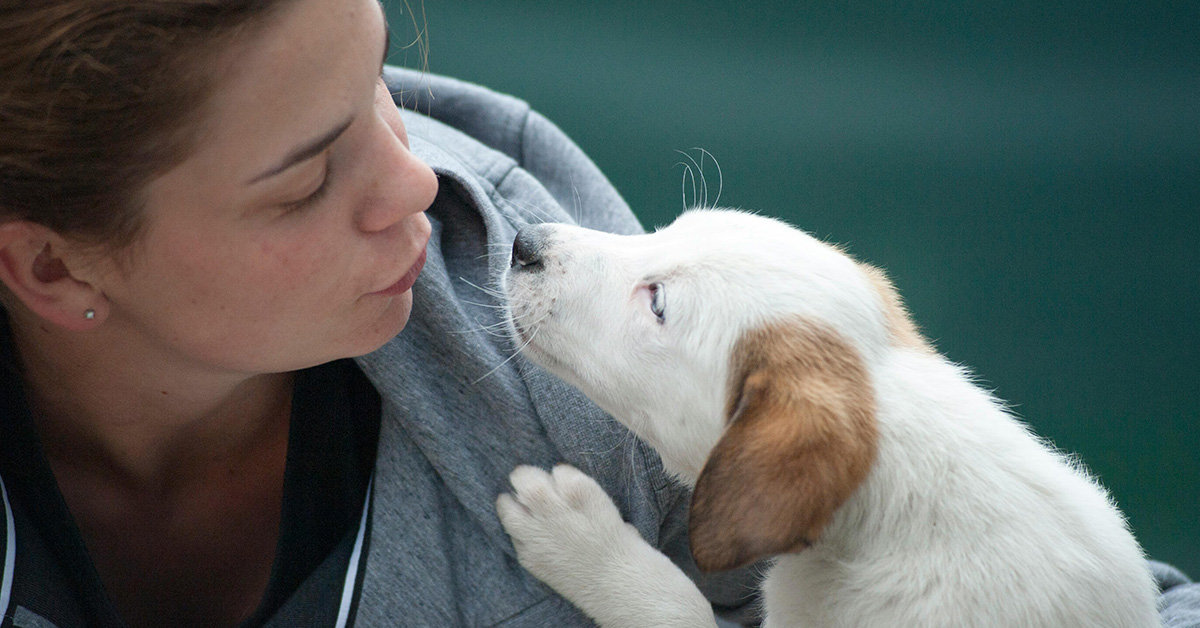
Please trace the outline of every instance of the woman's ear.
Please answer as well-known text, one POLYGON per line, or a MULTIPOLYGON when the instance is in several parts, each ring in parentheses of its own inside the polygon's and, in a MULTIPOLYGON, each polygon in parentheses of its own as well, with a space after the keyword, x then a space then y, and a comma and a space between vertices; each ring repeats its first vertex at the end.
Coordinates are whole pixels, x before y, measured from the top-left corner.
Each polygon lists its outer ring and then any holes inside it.
POLYGON ((96 327, 107 313, 107 301, 99 290, 90 283, 77 277, 72 273, 70 260, 76 259, 68 242, 48 227, 27 221, 0 222, 0 280, 21 305, 41 318, 69 330, 82 331, 96 327))
POLYGON ((802 322, 774 325, 748 334, 736 348, 729 425, 705 464, 695 486, 689 517, 690 544, 695 561, 702 571, 717 571, 739 567, 768 556, 802 550, 816 541, 837 510, 865 479, 875 459, 877 436, 874 397, 865 367, 856 351, 833 331, 802 322))

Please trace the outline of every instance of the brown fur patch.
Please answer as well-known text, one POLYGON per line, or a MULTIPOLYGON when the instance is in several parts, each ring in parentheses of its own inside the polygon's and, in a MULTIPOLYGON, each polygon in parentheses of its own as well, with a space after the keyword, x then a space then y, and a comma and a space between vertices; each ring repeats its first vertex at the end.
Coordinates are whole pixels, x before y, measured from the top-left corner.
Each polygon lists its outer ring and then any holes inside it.
POLYGON ((913 321, 896 288, 883 270, 872 265, 854 259, 845 247, 833 243, 821 242, 827 247, 852 260, 865 276, 881 298, 884 308, 884 313, 894 346, 920 350, 931 353, 936 352, 931 343, 921 335, 918 327, 913 321))
POLYGON ((892 282, 881 269, 861 262, 856 262, 880 296, 884 306, 884 312, 894 345, 933 353, 934 350, 930 344, 920 333, 892 282))
POLYGON ((792 321, 749 332, 734 350, 729 400, 730 425, 708 459, 695 487, 689 521, 691 548, 697 564, 704 572, 734 568, 764 557, 805 548, 819 537, 835 511, 865 478, 875 458, 877 439, 874 398, 866 370, 859 355, 835 331, 802 321, 792 321))

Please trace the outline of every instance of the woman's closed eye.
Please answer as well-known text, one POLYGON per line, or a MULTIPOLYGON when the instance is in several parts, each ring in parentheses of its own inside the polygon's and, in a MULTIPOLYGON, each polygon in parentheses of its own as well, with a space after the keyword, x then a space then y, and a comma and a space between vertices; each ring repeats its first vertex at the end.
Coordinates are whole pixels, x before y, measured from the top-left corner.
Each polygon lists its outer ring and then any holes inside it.
POLYGON ((328 190, 331 177, 330 170, 327 161, 319 184, 314 190, 302 198, 297 200, 283 203, 280 206, 286 215, 306 209, 315 205, 324 198, 328 190))

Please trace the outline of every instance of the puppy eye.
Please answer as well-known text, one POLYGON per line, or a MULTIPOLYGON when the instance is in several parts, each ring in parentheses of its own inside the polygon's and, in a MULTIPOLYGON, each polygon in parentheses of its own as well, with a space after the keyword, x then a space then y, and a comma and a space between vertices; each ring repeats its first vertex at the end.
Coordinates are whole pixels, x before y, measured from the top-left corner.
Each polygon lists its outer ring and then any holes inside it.
POLYGON ((665 291, 664 286, 660 283, 654 283, 649 286, 651 293, 651 300, 650 309, 658 318, 660 323, 665 322, 665 291))

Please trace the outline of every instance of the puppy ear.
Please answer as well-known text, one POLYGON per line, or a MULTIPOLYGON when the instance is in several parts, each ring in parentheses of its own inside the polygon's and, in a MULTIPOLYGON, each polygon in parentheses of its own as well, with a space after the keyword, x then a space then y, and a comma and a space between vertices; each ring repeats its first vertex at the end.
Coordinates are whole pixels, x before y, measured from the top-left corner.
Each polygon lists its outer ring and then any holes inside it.
POLYGON ((738 345, 732 373, 728 428, 708 458, 695 487, 689 517, 690 543, 694 559, 703 572, 730 569, 776 554, 802 550, 817 540, 837 509, 864 480, 874 460, 877 443, 874 400, 866 370, 859 355, 833 331, 802 322, 773 325, 747 334, 738 345))

